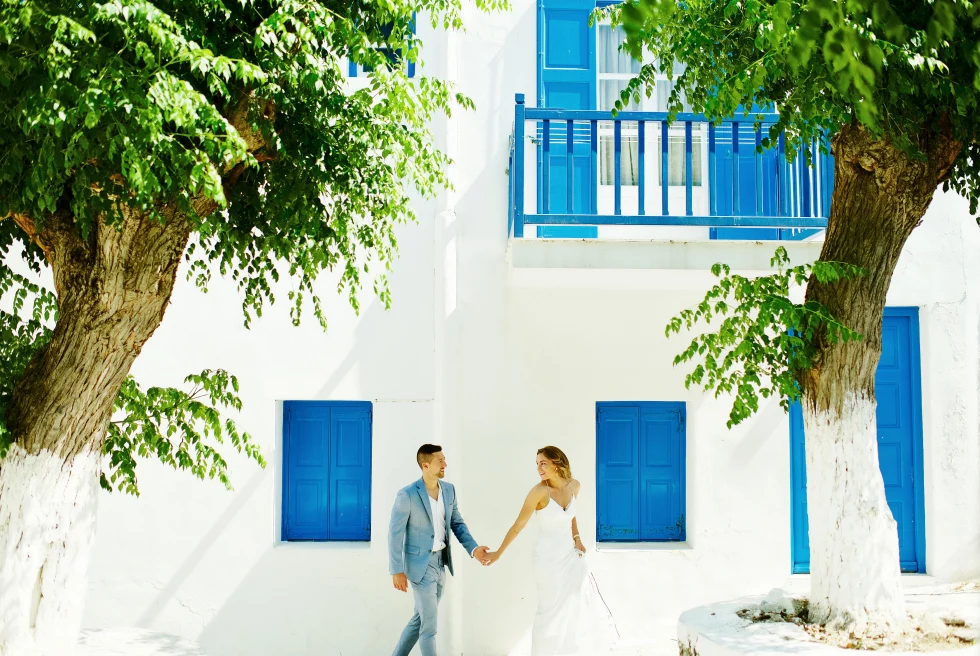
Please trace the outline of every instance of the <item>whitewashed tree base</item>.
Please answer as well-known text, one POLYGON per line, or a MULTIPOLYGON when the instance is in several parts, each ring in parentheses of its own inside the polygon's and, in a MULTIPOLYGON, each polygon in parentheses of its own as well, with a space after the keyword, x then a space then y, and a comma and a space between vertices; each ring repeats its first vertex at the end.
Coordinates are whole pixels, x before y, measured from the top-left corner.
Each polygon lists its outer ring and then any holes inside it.
POLYGON ((75 656, 208 656, 196 643, 177 636, 142 629, 127 628, 123 629, 96 629, 82 631, 75 656))
MULTIPOLYGON (((678 624, 678 639, 681 651, 686 647, 690 656, 785 656, 790 654, 812 656, 854 656, 858 654, 880 654, 884 656, 922 656, 925 652, 953 656, 980 656, 980 643, 953 650, 930 652, 868 651, 846 650, 815 641, 800 627, 788 622, 753 622, 740 618, 736 613, 743 609, 760 604, 766 597, 756 596, 694 608, 681 614, 678 624)), ((980 624, 980 592, 957 593, 924 588, 905 594, 908 611, 914 614, 932 612, 947 616, 952 615, 965 620, 974 627, 980 624)))

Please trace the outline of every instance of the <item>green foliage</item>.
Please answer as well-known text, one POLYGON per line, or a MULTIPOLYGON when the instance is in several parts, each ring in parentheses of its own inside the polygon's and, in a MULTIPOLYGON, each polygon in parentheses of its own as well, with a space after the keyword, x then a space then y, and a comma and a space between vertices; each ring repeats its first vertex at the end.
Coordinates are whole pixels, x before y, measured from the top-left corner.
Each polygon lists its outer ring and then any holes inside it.
POLYGON ((767 147, 782 133, 786 135, 789 156, 808 151, 815 140, 823 149, 840 126, 857 120, 875 136, 887 138, 907 152, 916 154, 939 132, 966 144, 946 185, 970 199, 973 213, 980 198, 980 146, 976 144, 980 117, 980 4, 974 0, 630 0, 610 11, 612 23, 625 26, 628 53, 640 61, 650 52, 657 61, 644 67, 623 93, 624 100, 651 91, 658 68, 674 79, 674 62, 681 64, 670 103, 674 115, 681 109, 685 96, 692 110, 718 120, 749 112, 754 107, 775 107, 779 113, 779 122, 770 131, 762 147, 767 147))
MULTIPOLYGON (((410 33, 414 11, 428 15, 433 25, 461 27, 459 0, 406 0, 342 3, 290 0, 117 0, 90 3, 56 0, 0 0, 0 195, 0 218, 13 210, 40 222, 58 207, 69 207, 83 235, 99 216, 113 223, 127 207, 159 218, 176 207, 193 222, 198 236, 187 253, 191 276, 206 289, 212 269, 235 278, 242 293, 246 324, 274 299, 271 285, 284 273, 292 278, 291 313, 297 323, 308 299, 321 325, 327 322, 311 284, 319 272, 336 269, 355 309, 364 273, 373 276, 378 296, 390 303, 385 274, 395 254, 394 224, 415 219, 408 189, 428 197, 447 185, 447 157, 435 148, 428 127, 433 116, 473 104, 445 81, 428 78, 409 80, 405 66, 389 64, 389 53, 400 51, 406 60, 421 61, 422 43, 410 33), (366 85, 351 84, 346 75, 348 58, 373 70, 366 85), (197 212, 216 203, 218 211, 197 212)), ((503 0, 478 0, 483 10, 503 6, 503 0)), ((0 230, 17 230, 9 221, 0 221, 0 230)))
POLYGON ((770 263, 779 270, 772 275, 750 278, 731 273, 730 266, 715 263, 711 272, 719 279, 696 307, 684 310, 667 325, 665 335, 679 334, 683 328, 691 330, 702 321, 709 326, 714 318, 723 318, 716 331, 697 334, 686 349, 675 357, 673 364, 696 363, 685 379, 687 389, 693 384, 715 392, 716 398, 723 394, 735 394, 727 426, 736 425, 758 410, 759 398, 778 397, 784 410, 800 395, 796 380, 798 373, 813 366, 818 338, 834 343, 862 339, 860 335, 833 318, 826 308, 817 302, 793 303, 789 297, 791 285, 802 286, 812 277, 824 284, 865 275, 861 268, 844 263, 818 261, 812 264, 792 266, 785 248, 779 246, 770 263))
POLYGON ((225 459, 208 441, 213 440, 220 444, 230 441, 234 448, 265 467, 265 460, 247 432, 240 432, 232 419, 222 419, 220 408, 241 409, 238 380, 223 370, 205 370, 201 374, 188 376, 184 381, 194 387, 188 392, 172 388, 151 387, 144 392, 132 377, 126 379, 115 402, 116 417, 109 425, 103 451, 107 459, 107 470, 101 474, 101 486, 108 491, 117 490, 137 495, 136 456, 145 458, 154 457, 177 470, 188 470, 200 479, 217 477, 228 489, 232 489, 225 459))
MULTIPOLYGON (((48 343, 51 335, 51 327, 57 319, 58 314, 56 298, 50 291, 10 269, 0 256, 0 302, 10 310, 0 307, 0 404, 0 458, 2 458, 12 438, 5 427, 3 413, 17 380, 21 377, 31 357, 48 343)), ((5 249, 0 249, 1 256, 5 249)))
MULTIPOLYGON (((327 321, 312 281, 324 271, 339 271, 339 289, 356 309, 365 277, 387 307, 391 302, 386 274, 396 253, 395 224, 414 220, 412 194, 430 197, 448 185, 446 156, 435 147, 429 127, 434 116, 474 106, 447 81, 423 77, 410 81, 404 61, 422 62, 423 43, 411 30, 418 14, 438 28, 462 28, 460 0, 322 0, 103 0, 0 0, 0 254, 20 243, 23 261, 38 273, 44 266, 42 253, 9 217, 23 214, 41 230, 54 212, 73 215, 75 230, 86 239, 100 222, 112 226, 128 213, 189 222, 194 231, 185 254, 189 279, 206 292, 213 271, 237 281, 246 325, 275 299, 272 287, 288 275, 290 316, 298 324, 306 303, 325 329, 327 321), (373 72, 355 83, 347 78, 348 60, 373 72)), ((111 466, 102 486, 136 493, 135 456, 154 456, 175 467, 227 482, 225 460, 208 442, 229 440, 235 448, 262 463, 249 437, 218 417, 220 408, 238 408, 237 382, 222 371, 188 377, 192 392, 155 388, 144 391, 131 379, 120 390, 105 449, 111 466)), ((14 311, 0 313, 0 457, 6 439, 2 411, 29 358, 43 347, 58 316, 55 296, 5 268, 0 269, 0 294, 13 294, 14 311), (21 316, 29 298, 34 307, 27 319, 21 316)), ((479 10, 505 8, 506 0, 476 0, 479 10)))

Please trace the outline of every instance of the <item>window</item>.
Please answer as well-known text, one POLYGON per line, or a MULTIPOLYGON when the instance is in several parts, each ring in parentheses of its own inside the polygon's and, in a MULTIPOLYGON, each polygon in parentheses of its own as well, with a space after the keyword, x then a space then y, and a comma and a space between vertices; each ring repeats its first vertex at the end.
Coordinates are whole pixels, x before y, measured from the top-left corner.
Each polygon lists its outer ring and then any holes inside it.
POLYGON ((371 456, 372 407, 370 402, 285 401, 283 405, 282 475, 282 541, 370 541, 371 456))
MULTIPOLYGON (((625 32, 621 26, 613 29, 608 23, 596 25, 597 55, 596 73, 598 98, 597 107, 603 111, 612 111, 629 81, 640 73, 641 65, 620 48, 626 39, 625 32)), ((637 122, 623 122, 620 153, 621 183, 623 187, 639 185, 639 141, 637 122)), ((685 136, 683 124, 674 124, 668 132, 668 186, 686 186, 685 136)), ((600 126, 600 186, 615 186, 615 146, 612 122, 602 122, 600 126)), ((634 99, 621 107, 621 111, 668 111, 668 103, 674 83, 659 74, 655 83, 655 92, 650 99, 642 98, 640 104, 634 99)), ((703 177, 702 154, 702 128, 698 124, 692 137, 692 186, 701 186, 703 177)), ((647 157, 655 159, 657 168, 657 184, 661 186, 663 178, 661 156, 662 140, 659 123, 647 123, 646 139, 656 133, 654 153, 647 147, 647 157)), ((685 112, 690 110, 686 100, 682 99, 685 112)))
MULTIPOLYGON (((640 72, 641 64, 619 48, 625 41, 625 33, 622 27, 613 28, 608 24, 597 24, 596 31, 598 109, 604 111, 613 110, 628 82, 640 72)), ((636 122, 624 122, 622 127, 620 156, 621 172, 621 185, 635 187, 639 181, 639 151, 638 128, 636 122)), ((614 123, 602 122, 599 127, 600 133, 600 184, 604 186, 615 186, 615 156, 614 123)), ((641 111, 641 106, 632 99, 628 104, 621 107, 621 111, 641 111)))
POLYGON ((597 409, 597 542, 637 542, 682 541, 686 539, 685 489, 686 483, 686 410, 683 402, 599 402, 597 409))
MULTIPOLYGON (((372 67, 359 64, 352 61, 348 60, 348 77, 362 77, 373 70, 372 67)), ((389 65, 393 67, 400 64, 402 57, 401 49, 393 52, 388 48, 379 48, 378 50, 384 54, 389 63, 389 65)), ((394 22, 390 22, 382 26, 381 30, 385 40, 389 37, 394 27, 394 22)), ((407 74, 409 78, 414 78, 416 65, 414 61, 409 61, 407 64, 407 74)), ((409 28, 411 34, 416 35, 416 14, 413 12, 409 28)))

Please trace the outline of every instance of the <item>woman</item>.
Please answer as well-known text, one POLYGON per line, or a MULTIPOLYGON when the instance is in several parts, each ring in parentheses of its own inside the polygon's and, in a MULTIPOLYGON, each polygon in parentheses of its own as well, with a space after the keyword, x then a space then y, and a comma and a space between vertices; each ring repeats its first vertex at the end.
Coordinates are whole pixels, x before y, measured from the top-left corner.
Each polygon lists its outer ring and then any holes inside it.
POLYGON ((573 478, 567 456, 558 447, 546 446, 537 451, 537 468, 541 482, 531 489, 515 522, 506 535, 499 549, 488 554, 489 564, 498 560, 526 525, 532 515, 538 515, 539 533, 534 552, 534 565, 538 604, 532 631, 532 655, 537 656, 595 654, 612 646, 615 634, 615 627, 608 609, 603 602, 584 558, 585 549, 578 531, 575 507, 581 484, 573 478))

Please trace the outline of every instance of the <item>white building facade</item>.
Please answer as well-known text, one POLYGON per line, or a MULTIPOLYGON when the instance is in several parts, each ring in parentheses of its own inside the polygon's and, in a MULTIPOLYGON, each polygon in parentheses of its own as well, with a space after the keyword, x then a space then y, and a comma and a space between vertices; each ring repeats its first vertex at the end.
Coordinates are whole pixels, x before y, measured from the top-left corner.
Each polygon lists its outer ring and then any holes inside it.
MULTIPOLYGON (((697 303, 713 280, 708 267, 722 260, 744 273, 765 272, 779 236, 796 264, 818 258, 821 234, 811 226, 825 213, 828 168, 796 173, 775 158, 756 158, 750 123, 742 126, 744 165, 723 167, 738 159, 730 127, 713 135, 698 122, 673 128, 665 154, 657 117, 620 125, 585 118, 574 124, 569 155, 565 119, 549 120, 551 153, 543 151, 543 124, 537 119, 525 123, 523 192, 511 148, 517 94, 525 94, 525 107, 601 111, 631 68, 614 57, 615 33, 581 25, 585 4, 517 1, 507 14, 468 16, 469 32, 446 34, 418 21, 427 74, 453 79, 478 107, 434 125, 438 144, 454 158, 454 191, 417 205, 420 224, 401 227, 390 312, 366 291, 361 316, 355 316, 329 279, 319 281, 331 326, 325 334, 312 322, 294 329, 284 306, 275 306, 249 330, 243 329, 239 298, 231 282, 216 279, 208 295, 180 283, 164 321, 132 371, 146 385, 178 385, 186 374, 220 366, 240 377, 244 407, 238 421, 261 444, 269 465, 263 470, 243 459, 232 460, 233 492, 147 462, 139 464, 141 498, 103 495, 85 619, 87 627, 139 626, 197 639, 211 656, 388 655, 412 612, 412 596, 394 591, 387 569, 387 524, 395 491, 419 477, 414 452, 425 442, 442 444, 463 515, 478 542, 496 549, 536 479, 536 448, 554 443, 565 451, 582 486, 578 519, 596 578, 626 645, 648 645, 669 654, 678 613, 699 604, 805 583, 805 501, 800 499, 799 439, 777 401, 764 401, 758 415, 729 431, 725 425, 731 400, 684 389, 685 370, 671 365, 690 337, 664 338, 664 326, 680 311, 697 303), (663 227, 640 217, 664 215, 669 216, 740 218, 750 202, 753 217, 784 217, 784 231, 766 226, 760 240, 736 239, 731 223, 689 220, 685 227, 663 227), (514 229, 515 205, 526 214, 600 214, 611 225, 514 229), (313 425, 322 442, 304 441, 313 425), (324 495, 307 496, 320 483, 324 495)), ((941 192, 907 244, 888 295, 889 342, 878 385, 882 431, 883 474, 894 491, 907 580, 957 581, 980 577, 980 260, 980 232, 963 198, 941 192)), ((535 606, 531 556, 533 525, 493 568, 480 568, 453 542, 457 571, 441 604, 440 653, 483 656, 518 654, 526 649, 535 606)), ((661 110, 655 95, 640 111, 661 110)))

